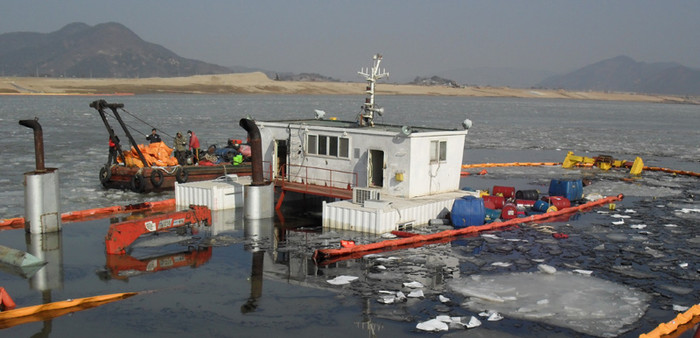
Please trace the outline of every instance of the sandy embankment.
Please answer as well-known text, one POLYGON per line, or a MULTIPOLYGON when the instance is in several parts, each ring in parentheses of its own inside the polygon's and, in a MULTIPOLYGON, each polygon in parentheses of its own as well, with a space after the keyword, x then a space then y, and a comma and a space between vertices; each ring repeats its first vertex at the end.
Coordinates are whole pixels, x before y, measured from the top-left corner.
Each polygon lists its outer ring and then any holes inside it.
MULTIPOLYGON (((126 93, 141 94, 168 93, 197 94, 292 94, 360 95, 364 94, 366 83, 311 82, 273 81, 261 72, 166 78, 106 78, 94 79, 60 78, 10 77, 0 78, 0 94, 11 95, 57 95, 126 93)), ((581 92, 576 91, 523 89, 503 87, 476 87, 454 88, 439 86, 398 85, 382 83, 377 90, 378 95, 422 95, 445 96, 496 97, 580 99, 626 101, 659 102, 672 103, 677 102, 690 103, 685 98, 668 95, 654 95, 627 93, 581 92)))

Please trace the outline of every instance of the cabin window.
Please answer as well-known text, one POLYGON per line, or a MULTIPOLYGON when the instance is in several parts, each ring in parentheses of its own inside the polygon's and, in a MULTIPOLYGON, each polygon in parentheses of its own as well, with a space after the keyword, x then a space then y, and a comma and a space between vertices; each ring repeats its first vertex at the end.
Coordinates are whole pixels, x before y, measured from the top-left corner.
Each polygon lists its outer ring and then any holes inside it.
POLYGON ((328 155, 328 138, 327 136, 319 135, 318 140, 319 138, 318 146, 318 150, 317 154, 320 155, 328 155))
POLYGON ((340 141, 339 148, 339 152, 338 156, 342 158, 349 158, 349 139, 347 138, 340 138, 339 141, 340 141))
POLYGON ((349 158, 349 138, 324 135, 307 135, 307 148, 306 150, 308 154, 318 155, 341 158, 349 158))
POLYGON ((434 140, 436 141, 431 141, 430 146, 430 159, 431 163, 444 162, 446 161, 446 141, 440 141, 434 140))
POLYGON ((307 153, 312 154, 317 154, 318 150, 317 149, 317 136, 315 135, 308 135, 307 140, 307 153))

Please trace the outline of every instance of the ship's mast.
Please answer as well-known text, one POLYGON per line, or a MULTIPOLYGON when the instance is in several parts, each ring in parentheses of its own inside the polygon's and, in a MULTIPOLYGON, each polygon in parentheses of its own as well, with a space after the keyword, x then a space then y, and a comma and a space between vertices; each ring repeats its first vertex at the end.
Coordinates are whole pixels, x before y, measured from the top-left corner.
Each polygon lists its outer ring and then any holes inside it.
POLYGON ((383 108, 375 107, 375 89, 376 81, 384 77, 388 77, 390 75, 384 70, 380 71, 379 66, 382 59, 382 54, 375 54, 373 57, 373 65, 371 69, 362 69, 358 73, 359 75, 364 76, 368 84, 366 88, 366 92, 368 96, 365 101, 365 103, 362 107, 362 111, 359 116, 359 124, 363 126, 367 125, 371 126, 375 125, 373 121, 375 112, 382 116, 383 108))

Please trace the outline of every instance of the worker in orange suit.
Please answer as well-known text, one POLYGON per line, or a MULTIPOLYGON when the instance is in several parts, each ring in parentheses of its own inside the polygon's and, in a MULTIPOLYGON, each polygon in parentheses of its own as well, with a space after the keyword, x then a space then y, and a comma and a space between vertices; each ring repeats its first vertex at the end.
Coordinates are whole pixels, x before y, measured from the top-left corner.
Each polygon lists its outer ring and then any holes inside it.
POLYGON ((194 157, 193 160, 194 164, 199 162, 199 152, 200 144, 198 139, 195 133, 190 130, 189 129, 187 133, 189 137, 189 150, 192 151, 194 157))

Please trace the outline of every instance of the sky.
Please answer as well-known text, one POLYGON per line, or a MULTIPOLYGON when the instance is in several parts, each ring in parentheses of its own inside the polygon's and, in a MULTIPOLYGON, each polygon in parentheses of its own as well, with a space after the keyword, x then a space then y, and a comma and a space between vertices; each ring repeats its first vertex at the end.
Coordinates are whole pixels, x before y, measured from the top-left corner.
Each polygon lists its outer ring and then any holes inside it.
POLYGON ((316 73, 344 80, 360 80, 357 70, 371 65, 371 56, 379 52, 384 57, 382 64, 392 77, 428 76, 450 70, 494 67, 565 73, 608 58, 625 55, 642 62, 675 62, 700 70, 700 1, 694 0, 540 1, 396 0, 382 1, 354 0, 350 1, 268 0, 235 1, 231 0, 62 0, 3 0, 0 4, 0 34, 11 32, 53 32, 70 23, 81 22, 92 25, 108 22, 120 22, 146 41, 160 45, 183 57, 230 67, 241 66, 283 72, 316 73))

